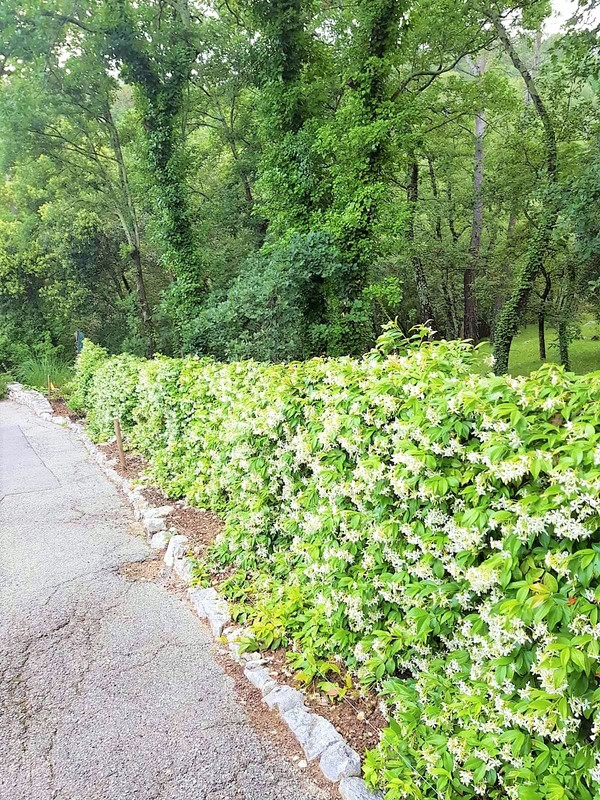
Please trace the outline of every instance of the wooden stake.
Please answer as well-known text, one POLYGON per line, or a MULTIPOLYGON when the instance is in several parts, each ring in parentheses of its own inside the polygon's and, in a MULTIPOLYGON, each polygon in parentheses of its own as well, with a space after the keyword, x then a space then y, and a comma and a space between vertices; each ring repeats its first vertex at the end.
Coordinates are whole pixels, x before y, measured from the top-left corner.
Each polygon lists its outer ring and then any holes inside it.
POLYGON ((125 455, 123 447, 121 430, 119 418, 115 417, 114 420, 114 427, 116 439, 117 447, 118 447, 120 464, 124 470, 126 466, 125 455))
POLYGON ((48 375, 47 380, 47 385, 48 399, 50 399, 51 393, 51 380, 50 375, 48 375))

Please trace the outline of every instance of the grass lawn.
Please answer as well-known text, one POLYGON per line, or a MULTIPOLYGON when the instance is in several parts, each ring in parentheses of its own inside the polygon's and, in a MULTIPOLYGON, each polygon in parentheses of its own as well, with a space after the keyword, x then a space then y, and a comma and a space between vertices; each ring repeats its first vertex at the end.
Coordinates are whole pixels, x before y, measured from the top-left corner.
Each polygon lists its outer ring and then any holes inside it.
MULTIPOLYGON (((581 338, 573 341, 570 346, 571 367, 575 373, 581 374, 600 369, 600 340, 596 341, 591 340, 593 336, 600 336, 600 324, 593 320, 587 319, 581 323, 581 338)), ((529 325, 522 329, 513 341, 510 354, 509 370, 512 375, 525 375, 537 369, 541 364, 538 353, 537 325, 529 325)), ((546 331, 546 339, 547 361, 559 363, 558 350, 554 345, 557 338, 556 331, 548 325, 546 331)), ((492 353, 492 348, 486 342, 481 348, 482 358, 492 353)))

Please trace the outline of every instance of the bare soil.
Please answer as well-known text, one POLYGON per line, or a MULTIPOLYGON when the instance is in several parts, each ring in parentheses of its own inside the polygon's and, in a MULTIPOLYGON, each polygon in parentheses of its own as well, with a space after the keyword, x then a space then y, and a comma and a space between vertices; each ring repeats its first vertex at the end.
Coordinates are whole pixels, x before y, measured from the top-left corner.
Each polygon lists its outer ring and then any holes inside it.
POLYGON ((115 440, 104 444, 98 445, 98 449, 108 458, 115 461, 114 468, 120 476, 127 478, 129 480, 136 480, 141 478, 147 466, 147 462, 139 455, 133 452, 129 451, 125 453, 125 468, 122 467, 119 460, 119 452, 115 440))
POLYGON ((121 565, 119 569, 119 574, 123 576, 126 580, 151 582, 155 581, 163 574, 164 562, 158 553, 156 556, 140 561, 128 562, 121 565))
POLYGON ((61 416, 68 418, 74 422, 81 421, 82 417, 79 413, 72 411, 67 405, 64 399, 54 399, 50 398, 49 401, 55 414, 61 416))
MULTIPOLYGON (((279 681, 290 684, 304 693, 306 705, 315 712, 328 719, 344 737, 349 744, 361 754, 377 745, 380 739, 380 733, 387 725, 386 719, 380 710, 378 697, 374 692, 365 693, 350 689, 343 697, 332 699, 313 685, 308 687, 303 682, 295 680, 293 671, 287 662, 285 649, 281 648, 277 651, 261 654, 269 663, 269 669, 279 681)), ((330 672, 326 679, 343 687, 343 679, 330 672)))

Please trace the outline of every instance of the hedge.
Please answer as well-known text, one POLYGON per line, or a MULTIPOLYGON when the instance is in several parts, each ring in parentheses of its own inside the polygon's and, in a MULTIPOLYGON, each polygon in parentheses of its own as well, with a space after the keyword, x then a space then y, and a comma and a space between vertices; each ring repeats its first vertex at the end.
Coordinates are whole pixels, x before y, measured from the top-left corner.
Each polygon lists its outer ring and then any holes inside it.
POLYGON ((363 360, 337 359, 285 364, 221 363, 195 358, 141 360, 126 356, 111 358, 86 342, 75 378, 97 439, 112 436, 112 415, 119 414, 131 444, 148 458, 154 478, 171 495, 220 512, 226 523, 211 552, 213 566, 227 572, 224 586, 261 647, 287 646, 293 666, 308 679, 329 675, 348 668, 357 685, 377 689, 385 703, 390 720, 378 747, 366 756, 365 775, 390 798, 517 798, 521 800, 592 800, 600 795, 599 585, 600 563, 600 372, 578 377, 550 364, 522 379, 477 373, 479 357, 467 342, 426 341, 421 333, 407 344, 393 327, 363 360))

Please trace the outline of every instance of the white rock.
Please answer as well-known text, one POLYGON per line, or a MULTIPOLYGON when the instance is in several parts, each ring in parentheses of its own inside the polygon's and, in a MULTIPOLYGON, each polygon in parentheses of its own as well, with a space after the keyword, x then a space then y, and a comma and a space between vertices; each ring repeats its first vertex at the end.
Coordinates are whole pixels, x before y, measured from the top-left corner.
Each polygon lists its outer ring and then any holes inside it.
POLYGON ((211 601, 205 599, 204 604, 209 624, 214 637, 217 638, 221 636, 224 628, 231 619, 227 602, 221 598, 211 601))
POLYGON ((248 652, 243 654, 242 658, 246 663, 248 667, 252 664, 261 664, 265 663, 265 661, 258 652, 248 652))
POLYGON ((199 599, 200 597, 205 608, 207 604, 213 602, 219 599, 219 595, 215 589, 211 587, 203 588, 196 589, 193 591, 197 592, 199 599))
POLYGON ((260 657, 260 653, 248 653, 246 660, 246 669, 255 669, 259 667, 263 666, 267 663, 266 659, 260 657))
POLYGON ((188 588, 188 597, 194 608, 197 614, 202 618, 206 618, 206 613, 204 609, 203 600, 203 590, 196 588, 188 588))
MULTIPOLYGON (((282 718, 301 746, 308 740, 310 734, 311 724, 311 714, 303 705, 290 708, 289 710, 282 714, 282 718)), ((276 690, 269 694, 274 694, 276 690)))
POLYGON ((281 686, 268 694, 264 700, 271 709, 277 708, 282 716, 285 716, 288 711, 298 708, 304 710, 304 698, 301 692, 288 686, 281 686))
POLYGON ((361 763, 359 754, 343 741, 327 747, 321 756, 319 764, 321 770, 326 778, 332 782, 336 782, 345 777, 360 776, 361 772, 361 763))
POLYGON ((157 533, 166 529, 166 523, 164 517, 149 516, 147 511, 143 516, 143 524, 144 528, 149 535, 157 533))
POLYGON ((242 628, 235 626, 229 626, 224 629, 223 634, 228 642, 233 642, 237 641, 242 633, 242 628))
POLYGON ((173 512, 173 507, 168 505, 156 507, 149 509, 155 516, 167 516, 173 512))
POLYGON ((239 663, 243 663, 242 656, 240 650, 241 644, 236 641, 229 641, 229 650, 232 657, 235 661, 239 663))
POLYGON ((154 549, 162 549, 166 548, 170 539, 172 535, 169 531, 161 530, 153 535, 150 541, 150 546, 154 549))
POLYGON ((187 549, 187 544, 188 540, 186 536, 179 534, 178 535, 172 536, 168 544, 167 550, 164 557, 164 560, 168 567, 173 567, 175 560, 182 557, 185 553, 187 549))
POLYGON ((383 800, 383 795, 378 792, 373 792, 368 789, 364 781, 357 777, 344 777, 339 784, 339 790, 342 800, 383 800))
POLYGON ((187 584, 192 580, 193 574, 192 566, 188 558, 185 557, 176 559, 174 563, 174 569, 182 581, 187 584))
POLYGON ((211 588, 204 589, 192 589, 188 590, 188 594, 199 616, 207 619, 214 637, 217 638, 221 636, 224 628, 231 620, 228 605, 225 600, 221 599, 215 589, 211 588))
POLYGON ((132 504, 134 509, 134 515, 138 520, 141 519, 148 506, 147 502, 139 490, 136 493, 136 497, 132 500, 132 504))
POLYGON ((277 685, 276 682, 265 667, 251 668, 245 667, 244 672, 247 679, 260 691, 263 696, 274 690, 277 685))

